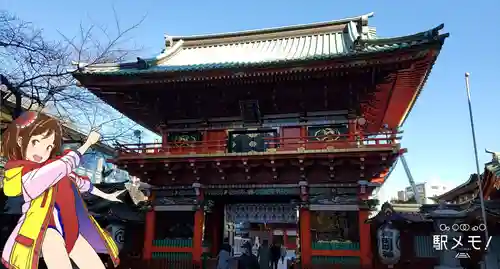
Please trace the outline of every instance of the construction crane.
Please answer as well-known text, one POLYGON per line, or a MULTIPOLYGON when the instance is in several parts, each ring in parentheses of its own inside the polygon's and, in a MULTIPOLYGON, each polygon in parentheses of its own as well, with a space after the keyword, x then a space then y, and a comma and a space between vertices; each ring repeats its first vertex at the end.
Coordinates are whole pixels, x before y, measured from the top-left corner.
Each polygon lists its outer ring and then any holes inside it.
POLYGON ((419 192, 418 192, 414 181, 403 153, 400 156, 402 163, 403 166, 409 181, 410 185, 413 190, 414 196, 416 203, 421 203, 420 196, 419 192))

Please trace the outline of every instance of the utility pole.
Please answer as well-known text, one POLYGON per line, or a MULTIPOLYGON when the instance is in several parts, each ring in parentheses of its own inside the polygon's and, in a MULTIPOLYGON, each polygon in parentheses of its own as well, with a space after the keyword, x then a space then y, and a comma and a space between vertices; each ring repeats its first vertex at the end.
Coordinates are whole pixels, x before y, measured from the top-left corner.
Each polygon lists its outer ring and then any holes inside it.
POLYGON ((423 201, 421 201, 421 199, 420 195, 417 190, 416 185, 413 178, 407 163, 405 158, 403 154, 400 156, 402 163, 402 164, 407 175, 407 177, 411 187, 412 187, 414 193, 414 197, 417 204, 419 203, 423 203, 423 201))
POLYGON ((479 162, 477 146, 473 115, 472 111, 471 98, 469 80, 470 73, 465 73, 465 83, 468 102, 468 108, 469 112, 470 124, 472 135, 473 149, 474 149, 476 169, 478 177, 478 181, 477 182, 479 190, 479 197, 480 201, 482 218, 485 226, 486 227, 484 232, 486 239, 484 240, 489 240, 489 237, 487 225, 487 218, 485 210, 484 199, 483 187, 481 174, 479 162))

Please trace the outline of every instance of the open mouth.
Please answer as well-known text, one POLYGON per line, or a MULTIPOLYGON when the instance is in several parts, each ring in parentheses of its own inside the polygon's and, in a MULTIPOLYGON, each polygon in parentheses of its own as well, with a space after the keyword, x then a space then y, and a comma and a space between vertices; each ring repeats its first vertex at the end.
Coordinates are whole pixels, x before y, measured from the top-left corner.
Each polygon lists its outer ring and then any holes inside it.
POLYGON ((37 162, 41 162, 42 161, 42 157, 38 155, 34 154, 36 155, 33 155, 33 159, 37 162))

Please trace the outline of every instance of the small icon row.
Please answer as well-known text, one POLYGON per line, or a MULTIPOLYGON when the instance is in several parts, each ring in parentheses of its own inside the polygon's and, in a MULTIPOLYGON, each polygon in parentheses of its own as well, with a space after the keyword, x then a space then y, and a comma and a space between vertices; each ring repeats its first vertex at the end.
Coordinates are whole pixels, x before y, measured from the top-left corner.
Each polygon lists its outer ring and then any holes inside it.
POLYGON ((450 232, 448 231, 459 232, 478 231, 485 231, 486 229, 486 225, 484 224, 476 225, 472 226, 468 224, 454 224, 450 226, 446 224, 440 224, 439 227, 440 231, 443 232, 450 232))

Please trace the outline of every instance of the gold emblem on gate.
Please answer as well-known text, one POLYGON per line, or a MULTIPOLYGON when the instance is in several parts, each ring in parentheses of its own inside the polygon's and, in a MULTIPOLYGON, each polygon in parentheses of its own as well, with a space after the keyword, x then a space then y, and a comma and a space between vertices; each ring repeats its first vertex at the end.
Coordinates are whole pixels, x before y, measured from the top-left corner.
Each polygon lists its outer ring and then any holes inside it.
POLYGON ((338 129, 328 128, 324 128, 315 132, 315 136, 317 140, 322 141, 329 142, 338 140, 340 137, 340 132, 338 129))

